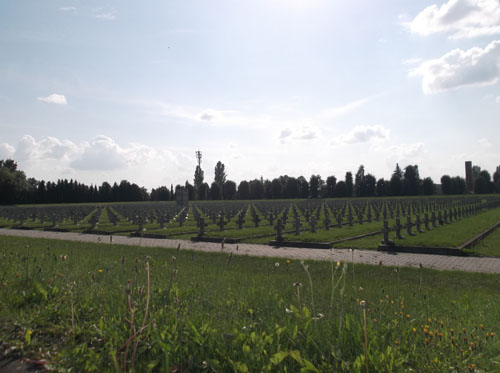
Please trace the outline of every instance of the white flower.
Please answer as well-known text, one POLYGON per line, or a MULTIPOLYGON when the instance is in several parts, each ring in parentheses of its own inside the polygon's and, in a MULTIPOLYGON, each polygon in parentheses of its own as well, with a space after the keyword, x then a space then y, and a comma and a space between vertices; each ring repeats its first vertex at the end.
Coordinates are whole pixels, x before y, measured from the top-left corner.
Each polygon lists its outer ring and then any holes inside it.
POLYGON ((280 263, 279 265, 279 262, 276 262, 275 265, 275 267, 279 267, 280 263))

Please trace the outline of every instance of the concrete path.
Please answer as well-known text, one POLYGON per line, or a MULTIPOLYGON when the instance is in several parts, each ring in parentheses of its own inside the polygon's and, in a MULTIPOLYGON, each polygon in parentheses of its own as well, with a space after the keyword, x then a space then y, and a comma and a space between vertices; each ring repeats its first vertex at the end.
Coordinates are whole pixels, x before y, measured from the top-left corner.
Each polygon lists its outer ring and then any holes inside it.
MULTIPOLYGON (((421 265, 426 268, 442 270, 455 270, 473 272, 500 273, 500 258, 484 257, 461 257, 437 255, 399 253, 395 255, 382 252, 366 250, 330 249, 280 248, 275 248, 265 245, 239 243, 241 244, 225 244, 223 251, 229 253, 244 255, 296 259, 329 260, 371 264, 376 265, 417 267, 421 265)), ((184 249, 209 252, 221 252, 221 244, 216 243, 194 242, 185 240, 167 239, 155 239, 121 236, 112 236, 112 244, 119 244, 135 246, 177 248, 180 244, 180 249, 184 249)), ((66 233, 30 230, 0 229, 0 235, 17 236, 54 239, 110 244, 110 236, 73 233, 66 233)))

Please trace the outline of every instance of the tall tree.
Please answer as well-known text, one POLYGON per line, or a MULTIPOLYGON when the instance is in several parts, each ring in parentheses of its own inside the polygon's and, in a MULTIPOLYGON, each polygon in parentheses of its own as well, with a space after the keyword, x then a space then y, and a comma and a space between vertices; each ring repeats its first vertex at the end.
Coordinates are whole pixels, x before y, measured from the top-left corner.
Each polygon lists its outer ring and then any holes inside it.
POLYGON ((440 180, 441 182, 441 190, 443 194, 448 194, 446 195, 454 194, 454 191, 452 179, 449 175, 443 175, 440 180))
POLYGON ((328 176, 326 180, 326 186, 327 190, 326 194, 328 198, 330 198, 334 197, 334 191, 337 180, 335 176, 328 176))
POLYGON ((366 188, 365 175, 364 166, 360 165, 357 172, 356 171, 354 187, 355 195, 359 197, 363 197, 366 196, 366 188))
POLYGON ((219 161, 218 161, 215 167, 214 174, 214 181, 221 187, 223 186, 226 181, 226 176, 225 168, 224 164, 219 161))
POLYGON ((366 196, 371 197, 375 196, 376 186, 376 179, 373 175, 369 173, 370 174, 366 174, 364 179, 365 185, 366 196))
POLYGON ((285 184, 283 192, 285 198, 298 198, 300 197, 300 193, 299 184, 296 178, 292 177, 288 177, 285 184))
POLYGON ((309 182, 310 196, 313 198, 318 198, 319 196, 322 182, 321 177, 320 175, 311 175, 309 182))
POLYGON ((200 188, 204 181, 204 172, 199 165, 197 165, 195 170, 194 179, 194 187, 197 192, 201 189, 200 188))
POLYGON ((404 175, 404 179, 406 183, 407 189, 405 194, 410 195, 418 195, 419 193, 420 184, 421 182, 417 165, 411 166, 413 165, 409 165, 405 168, 404 175))
POLYGON ((346 172, 345 178, 346 196, 348 197, 352 197, 353 193, 353 177, 351 172, 346 172))
POLYGON ((297 180, 299 187, 300 198, 308 198, 309 194, 309 184, 307 180, 302 176, 298 176, 297 180))

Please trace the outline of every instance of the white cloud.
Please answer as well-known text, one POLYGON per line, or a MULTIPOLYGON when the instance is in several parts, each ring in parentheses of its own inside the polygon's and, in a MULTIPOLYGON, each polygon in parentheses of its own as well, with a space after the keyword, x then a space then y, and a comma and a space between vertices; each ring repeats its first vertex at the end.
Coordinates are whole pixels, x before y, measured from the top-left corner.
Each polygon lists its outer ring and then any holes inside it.
POLYGON ((410 72, 410 76, 414 76, 418 75, 422 77, 422 89, 425 94, 431 94, 467 86, 484 85, 490 85, 496 83, 500 74, 500 39, 492 42, 483 49, 475 47, 465 51, 457 49, 451 51, 439 58, 426 61, 410 72))
POLYGON ((500 103, 500 97, 499 95, 496 99, 496 102, 499 103, 500 103))
POLYGON ((57 104, 62 105, 66 105, 67 103, 66 99, 64 95, 55 94, 51 94, 45 97, 38 97, 37 99, 44 102, 49 103, 57 104))
POLYGON ((421 155, 425 152, 425 145, 419 141, 418 143, 404 144, 394 145, 389 147, 388 150, 389 153, 395 155, 397 159, 401 159, 403 160, 407 159, 411 159, 421 155))
POLYGON ((500 34, 500 2, 497 0, 450 0, 439 7, 435 4, 429 6, 421 12, 410 22, 404 24, 411 32, 426 36, 436 33, 443 32, 452 32, 451 39, 469 38, 481 36, 500 34))
POLYGON ((491 142, 487 139, 486 138, 482 138, 478 140, 478 142, 481 148, 483 148, 483 149, 492 147, 492 146, 491 142))
POLYGON ((6 143, 0 143, 0 159, 6 159, 10 158, 14 155, 15 151, 15 148, 12 146, 6 143))
POLYGON ((388 140, 390 131, 388 129, 379 125, 372 126, 358 126, 354 127, 351 131, 345 134, 341 135, 336 138, 332 140, 331 145, 341 145, 363 143, 369 142, 373 140, 388 140))
POLYGON ((210 114, 205 112, 200 115, 200 119, 203 120, 209 121, 213 119, 213 115, 210 114))
POLYGON ((314 126, 310 125, 306 125, 299 128, 291 129, 287 127, 281 130, 278 138, 282 144, 284 144, 290 141, 295 140, 303 141, 304 140, 313 140, 318 138, 319 129, 314 126))
POLYGON ((70 7, 62 7, 58 9, 65 12, 75 12, 77 8, 72 6, 68 6, 70 7))

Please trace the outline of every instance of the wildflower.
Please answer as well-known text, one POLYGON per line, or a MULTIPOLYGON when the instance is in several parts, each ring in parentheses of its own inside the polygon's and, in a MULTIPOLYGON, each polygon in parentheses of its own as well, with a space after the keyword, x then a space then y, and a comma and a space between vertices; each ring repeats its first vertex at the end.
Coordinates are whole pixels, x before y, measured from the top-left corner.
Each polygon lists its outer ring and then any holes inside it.
POLYGON ((275 265, 276 268, 278 268, 280 264, 278 263, 280 262, 276 262, 275 265))
POLYGON ((364 290, 363 287, 359 287, 359 291, 363 291, 364 290))
POLYGON ((362 308, 366 308, 366 303, 363 299, 360 303, 360 305, 362 308))
POLYGON ((395 345, 399 345, 400 341, 399 343, 399 340, 395 340, 394 344, 395 342, 395 345))
POLYGON ((286 264, 289 265, 291 263, 290 260, 286 260, 286 264))
POLYGON ((103 271, 103 269, 98 269, 98 273, 102 273, 103 271))
POLYGON ((480 328, 484 330, 484 325, 482 324, 480 324, 480 328))
POLYGON ((496 336, 495 335, 495 332, 491 332, 490 335, 492 337, 496 336))
POLYGON ((450 333, 453 337, 454 333, 454 329, 452 327, 450 330, 450 333))
POLYGON ((430 330, 429 335, 431 338, 434 336, 434 333, 431 331, 430 330))
POLYGON ((340 267, 341 265, 341 261, 337 261, 337 267, 340 267))
POLYGON ((429 344, 430 341, 429 338, 425 338, 425 343, 428 344, 429 344))
POLYGON ((174 256, 173 255, 171 259, 172 261, 173 262, 175 263, 176 261, 176 257, 174 256))
POLYGON ((298 282, 296 282, 292 284, 294 285, 292 286, 298 287, 302 287, 302 283, 298 282))
POLYGON ((428 328, 424 328, 423 332, 424 330, 424 334, 428 334, 428 328))
POLYGON ((288 313, 293 313, 293 311, 287 308, 285 308, 285 312, 288 313))
POLYGON ((412 331, 414 334, 417 332, 416 328, 413 328, 412 331))
POLYGON ((411 315, 409 314, 407 314, 406 317, 408 319, 410 319, 411 315))

